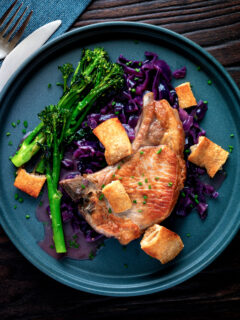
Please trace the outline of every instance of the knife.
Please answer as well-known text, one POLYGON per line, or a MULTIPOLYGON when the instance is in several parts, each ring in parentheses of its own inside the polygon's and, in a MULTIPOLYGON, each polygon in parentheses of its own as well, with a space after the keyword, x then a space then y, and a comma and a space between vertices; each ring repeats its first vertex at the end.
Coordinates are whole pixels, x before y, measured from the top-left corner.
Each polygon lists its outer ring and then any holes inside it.
POLYGON ((33 32, 16 46, 7 56, 3 62, 0 71, 0 91, 1 91, 9 79, 12 75, 26 59, 30 56, 48 40, 54 32, 58 29, 62 22, 61 20, 57 20, 44 25, 33 32))

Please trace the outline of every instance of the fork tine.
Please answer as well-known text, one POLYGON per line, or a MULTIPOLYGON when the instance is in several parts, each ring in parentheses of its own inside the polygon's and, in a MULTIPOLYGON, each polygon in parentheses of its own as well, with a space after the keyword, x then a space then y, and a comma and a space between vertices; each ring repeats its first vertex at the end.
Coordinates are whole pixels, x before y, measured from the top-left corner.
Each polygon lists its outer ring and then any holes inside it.
POLYGON ((12 39, 10 43, 11 43, 11 47, 15 47, 15 46, 20 39, 24 31, 27 26, 30 19, 32 15, 33 11, 31 11, 28 15, 19 29, 16 33, 13 39, 12 39))
POLYGON ((1 32, 2 35, 4 35, 7 31, 12 22, 18 13, 23 4, 22 2, 13 15, 9 20, 2 31, 1 32))
POLYGON ((21 15, 17 20, 12 28, 9 32, 7 36, 4 38, 7 40, 9 40, 11 36, 16 29, 19 24, 19 23, 24 15, 26 11, 28 8, 27 6, 21 15))
POLYGON ((7 10, 0 19, 0 26, 4 23, 10 13, 17 2, 19 0, 15 0, 13 3, 7 10))

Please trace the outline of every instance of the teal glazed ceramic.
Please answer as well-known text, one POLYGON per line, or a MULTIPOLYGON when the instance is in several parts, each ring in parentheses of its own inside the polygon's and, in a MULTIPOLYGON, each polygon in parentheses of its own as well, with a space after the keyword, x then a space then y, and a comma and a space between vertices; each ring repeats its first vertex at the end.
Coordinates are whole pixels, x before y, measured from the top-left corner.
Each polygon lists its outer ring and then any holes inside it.
POLYGON ((240 219, 239 189, 240 191, 239 136, 240 111, 239 106, 240 98, 238 88, 223 67, 210 55, 200 47, 189 40, 171 31, 158 27, 139 23, 118 22, 114 23, 102 23, 81 28, 65 34, 50 42, 25 62, 8 83, 0 98, 0 156, 0 223, 12 241, 22 254, 36 267, 51 277, 62 283, 77 289, 97 294, 113 296, 131 296, 148 294, 172 287, 192 277, 212 262, 227 246, 238 230, 240 219), (61 89, 53 84, 49 90, 48 83, 54 84, 61 80, 57 66, 70 61, 76 66, 83 47, 93 48, 100 45, 105 48, 114 62, 121 53, 129 59, 144 59, 144 51, 154 51, 170 65, 172 71, 183 66, 187 66, 187 74, 185 80, 174 80, 173 86, 190 80, 196 99, 208 100, 209 110, 201 125, 206 131, 209 138, 226 149, 232 144, 234 148, 225 167, 227 177, 219 190, 220 196, 217 200, 209 199, 208 217, 203 222, 195 211, 185 218, 173 217, 168 221, 168 227, 180 235, 185 245, 184 249, 176 259, 169 264, 163 265, 148 256, 140 249, 139 240, 130 243, 125 251, 115 239, 107 239, 105 247, 101 249, 95 259, 80 261, 65 259, 58 261, 47 255, 37 244, 44 236, 43 226, 35 217, 37 201, 23 194, 24 202, 15 209, 14 195, 16 191, 13 185, 15 169, 9 160, 9 156, 13 154, 22 136, 22 126, 12 127, 11 122, 28 120, 30 130, 38 124, 37 114, 44 106, 57 102, 61 94, 61 89), (7 131, 12 133, 10 137, 5 136, 7 131), (30 219, 25 218, 26 214, 31 215, 30 219), (212 85, 207 85, 210 78, 212 85), (9 146, 9 139, 14 145, 9 146), (234 133, 234 138, 229 136, 234 133), (199 65, 201 70, 196 69, 199 65))

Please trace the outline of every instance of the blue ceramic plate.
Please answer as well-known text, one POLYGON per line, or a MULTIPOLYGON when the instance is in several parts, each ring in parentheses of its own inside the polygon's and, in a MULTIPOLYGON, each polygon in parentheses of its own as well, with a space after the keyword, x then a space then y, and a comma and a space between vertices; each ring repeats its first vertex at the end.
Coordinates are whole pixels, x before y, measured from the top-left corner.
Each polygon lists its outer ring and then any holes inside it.
MULTIPOLYGON (((211 56, 201 48, 189 40, 169 30, 139 23, 118 22, 92 25, 68 33, 47 44, 26 62, 12 78, 1 95, 0 126, 1 130, 0 141, 0 222, 5 231, 22 254, 39 269, 51 277, 67 285, 77 289, 98 294, 114 296, 130 296, 148 294, 169 288, 193 276, 209 264, 220 254, 237 232, 240 223, 239 204, 240 176, 239 171, 239 137, 238 133, 240 120, 239 103, 239 92, 233 81, 221 65, 211 56), (13 184, 15 169, 9 160, 22 136, 22 122, 27 119, 30 130, 38 124, 37 114, 44 106, 58 101, 61 93, 60 88, 54 85, 49 90, 48 83, 54 84, 61 79, 56 67, 67 62, 77 63, 83 47, 93 48, 102 45, 109 53, 114 62, 120 54, 132 59, 143 59, 145 50, 155 52, 170 65, 172 70, 182 66, 187 66, 187 75, 185 81, 191 81, 197 99, 209 100, 209 110, 202 124, 203 128, 207 130, 208 137, 226 149, 233 144, 234 149, 225 167, 227 177, 220 189, 220 197, 216 200, 209 200, 208 218, 202 222, 195 211, 185 218, 177 218, 172 220, 169 227, 182 237, 185 247, 181 254, 171 263, 163 266, 140 250, 139 241, 130 242, 125 252, 117 241, 110 239, 93 261, 78 261, 67 259, 56 261, 41 250, 37 243, 44 237, 43 225, 35 219, 36 200, 24 195, 24 203, 20 204, 14 209, 15 202, 14 197, 15 191, 13 184), (10 124, 21 119, 21 124, 14 129, 10 124), (212 86, 208 85, 208 79, 212 79, 212 86), (7 131, 13 134, 9 137, 5 136, 7 131), (26 214, 30 215, 31 219, 25 220, 26 214), (201 71, 197 71, 197 66, 201 66, 201 71), (8 145, 10 139, 14 146, 8 145), (229 137, 233 132, 234 138, 229 137)), ((174 85, 180 84, 182 80, 176 80, 174 85)))

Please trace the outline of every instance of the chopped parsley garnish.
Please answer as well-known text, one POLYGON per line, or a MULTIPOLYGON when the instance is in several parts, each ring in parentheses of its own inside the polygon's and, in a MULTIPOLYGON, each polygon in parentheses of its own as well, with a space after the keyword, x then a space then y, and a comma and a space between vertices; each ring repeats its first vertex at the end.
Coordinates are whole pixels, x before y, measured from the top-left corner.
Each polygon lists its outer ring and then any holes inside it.
POLYGON ((195 198, 195 202, 198 204, 199 204, 199 200, 195 198))
POLYGON ((143 200, 143 204, 146 204, 148 202, 144 201, 143 200))
POLYGON ((133 92, 136 92, 136 89, 135 88, 131 88, 132 93, 133 92))
POLYGON ((105 185, 104 183, 101 187, 102 190, 105 186, 105 185))
POLYGON ((17 120, 17 125, 21 124, 20 123, 20 120, 17 120))
POLYGON ((230 137, 234 137, 234 134, 230 134, 230 137))
POLYGON ((145 182, 146 183, 148 183, 148 179, 146 177, 145 182))
POLYGON ((138 182, 138 185, 141 186, 142 186, 142 182, 138 182))
POLYGON ((136 177, 132 176, 130 177, 134 179, 136 177))
POLYGON ((100 202, 102 199, 103 201, 104 195, 104 194, 101 194, 99 197, 100 202))
POLYGON ((121 180, 124 178, 120 177, 117 179, 121 180))
POLYGON ((14 195, 15 200, 18 200, 19 196, 17 193, 14 195))
POLYGON ((43 201, 40 201, 39 204, 40 208, 43 204, 43 201))
POLYGON ((81 188, 84 189, 87 187, 83 184, 81 184, 81 188))
POLYGON ((160 148, 157 152, 157 154, 160 154, 162 152, 162 148, 160 148))
POLYGON ((25 218, 28 219, 30 218, 30 215, 26 215, 25 218))
POLYGON ((108 210, 109 213, 112 213, 112 209, 110 207, 108 210))
POLYGON ((23 123, 24 127, 27 128, 28 126, 28 122, 25 120, 23 123))
POLYGON ((170 187, 174 184, 171 182, 169 182, 168 185, 170 187))
POLYGON ((208 80, 208 85, 211 85, 212 83, 212 81, 210 80, 208 80))
POLYGON ((92 251, 89 255, 89 259, 93 260, 92 259, 94 258, 94 255, 92 251))
POLYGON ((160 178, 159 177, 155 177, 155 180, 159 180, 160 178))
POLYGON ((233 146, 229 145, 229 151, 231 154, 234 148, 233 146))
POLYGON ((23 203, 24 201, 24 199, 22 198, 20 198, 18 199, 19 203, 23 203))
POLYGON ((208 104, 208 101, 206 100, 205 99, 204 104, 208 104))
POLYGON ((183 192, 181 192, 181 196, 184 197, 186 197, 186 194, 183 192))
POLYGON ((7 131, 6 136, 10 136, 11 134, 12 133, 8 132, 7 131))
POLYGON ((52 249, 54 249, 54 245, 52 245, 48 246, 52 249))
POLYGON ((115 178, 116 175, 114 174, 113 173, 112 178, 115 178))
POLYGON ((24 134, 26 134, 26 129, 23 129, 22 132, 24 134))
POLYGON ((72 239, 73 238, 75 241, 78 237, 77 234, 73 235, 72 239))
POLYGON ((185 152, 186 153, 190 153, 190 149, 186 149, 185 152))
POLYGON ((142 62, 138 62, 140 63, 137 65, 142 66, 142 62))
POLYGON ((112 103, 112 106, 116 105, 116 102, 114 100, 112 103))
POLYGON ((17 123, 13 122, 11 124, 13 128, 16 128, 16 124, 17 123))
POLYGON ((148 189, 151 189, 152 188, 151 185, 148 185, 148 189))
POLYGON ((132 200, 134 201, 132 202, 136 204, 137 202, 137 200, 132 200))
POLYGON ((144 195, 143 198, 146 199, 149 197, 146 195, 144 195))
POLYGON ((135 77, 134 80, 137 81, 140 79, 137 77, 135 77))
POLYGON ((12 141, 9 141, 8 144, 10 146, 14 145, 13 144, 12 141))
POLYGON ((138 212, 141 213, 142 211, 142 209, 139 209, 138 212))
POLYGON ((136 73, 137 72, 140 72, 140 69, 139 68, 135 68, 136 73))
POLYGON ((119 169, 122 167, 119 165, 116 167, 119 169))
POLYGON ((48 85, 48 88, 51 88, 52 86, 52 84, 50 82, 48 85))
POLYGON ((115 114, 117 115, 121 112, 118 111, 116 111, 115 114))
POLYGON ((145 153, 142 151, 140 151, 140 154, 143 155, 145 153))
POLYGON ((189 233, 187 233, 186 236, 189 237, 192 235, 189 233))
POLYGON ((17 205, 14 205, 14 209, 18 208, 17 207, 17 205))

